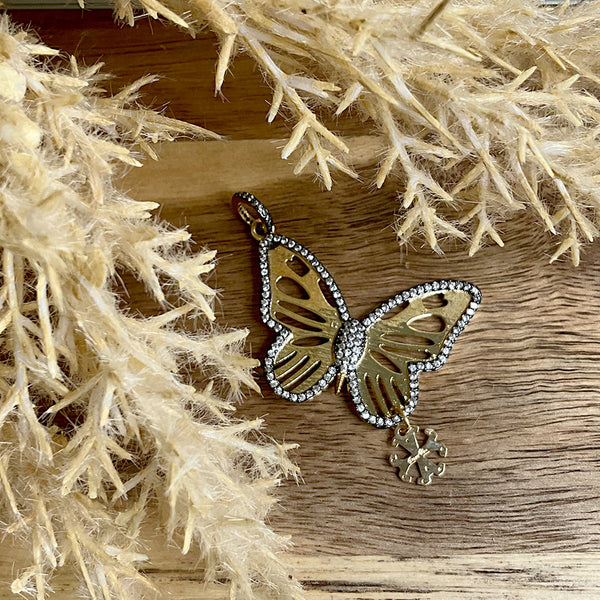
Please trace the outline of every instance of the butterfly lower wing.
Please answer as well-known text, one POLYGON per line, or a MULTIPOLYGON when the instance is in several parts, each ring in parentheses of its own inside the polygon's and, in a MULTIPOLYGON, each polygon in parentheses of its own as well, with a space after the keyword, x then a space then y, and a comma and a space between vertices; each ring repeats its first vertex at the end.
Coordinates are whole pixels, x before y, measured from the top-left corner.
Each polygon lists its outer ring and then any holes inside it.
POLYGON ((399 422, 403 413, 408 416, 415 408, 418 396, 418 376, 420 372, 436 370, 444 364, 457 337, 469 321, 480 303, 481 295, 477 287, 469 283, 457 281, 441 281, 421 285, 401 293, 379 307, 362 321, 366 331, 366 341, 363 355, 349 379, 349 388, 361 417, 379 427, 389 427, 399 422))
POLYGON ((264 322, 278 333, 264 360, 265 373, 269 383, 277 393, 292 401, 303 401, 319 393, 327 386, 338 370, 334 354, 334 339, 343 321, 348 318, 347 310, 340 292, 328 273, 315 257, 303 247, 287 238, 274 235, 265 237, 260 246, 260 265, 263 284, 261 312, 264 322))

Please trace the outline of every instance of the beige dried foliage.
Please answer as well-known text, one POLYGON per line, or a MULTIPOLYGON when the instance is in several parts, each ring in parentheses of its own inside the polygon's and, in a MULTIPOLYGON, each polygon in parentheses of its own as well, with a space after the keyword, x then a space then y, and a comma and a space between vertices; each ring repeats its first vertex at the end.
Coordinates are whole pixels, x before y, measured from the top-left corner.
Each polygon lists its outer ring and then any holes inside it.
POLYGON ((549 7, 536 0, 506 0, 500 3, 483 0, 404 0, 400 2, 369 2, 354 0, 113 0, 117 17, 133 24, 136 5, 153 17, 164 17, 193 34, 207 23, 222 42, 216 68, 216 89, 220 90, 234 53, 246 52, 256 60, 274 90, 268 121, 283 111, 295 124, 281 157, 296 157, 296 173, 313 164, 328 190, 333 184, 333 170, 355 177, 351 153, 343 138, 326 126, 319 115, 339 116, 352 110, 366 119, 383 140, 374 182, 379 188, 389 177, 398 182, 401 207, 397 230, 401 244, 419 234, 436 251, 441 237, 466 238, 471 256, 489 239, 502 246, 499 224, 523 211, 549 234, 549 244, 556 246, 551 262, 568 252, 578 265, 582 243, 594 240, 600 224, 600 148, 598 141, 600 114, 600 0, 549 7))
POLYGON ((14 30, 6 17, 0 20, 0 161, 2 172, 0 187, 0 528, 29 546, 31 563, 12 582, 12 591, 42 599, 51 597, 51 576, 57 568, 74 563, 82 579, 82 598, 130 600, 155 596, 138 567, 145 559, 141 534, 144 523, 155 524, 162 515, 165 538, 180 538, 182 552, 198 547, 207 579, 231 579, 233 598, 298 598, 301 592, 278 555, 285 542, 264 524, 273 501, 272 491, 280 477, 296 472, 283 447, 260 437, 260 421, 240 421, 233 417, 234 404, 243 386, 256 387, 249 373, 255 362, 241 354, 246 331, 223 330, 215 325, 212 304, 216 292, 203 281, 214 265, 214 251, 189 252, 189 234, 157 220, 150 214, 157 204, 136 201, 115 188, 115 179, 125 167, 139 165, 140 149, 152 154, 151 143, 183 135, 215 136, 211 133, 136 107, 138 88, 149 80, 140 80, 110 98, 102 89, 99 67, 85 68, 53 58, 57 53, 21 31, 14 30), (151 316, 136 315, 119 307, 125 293, 119 281, 130 276, 142 281, 157 307, 151 316))

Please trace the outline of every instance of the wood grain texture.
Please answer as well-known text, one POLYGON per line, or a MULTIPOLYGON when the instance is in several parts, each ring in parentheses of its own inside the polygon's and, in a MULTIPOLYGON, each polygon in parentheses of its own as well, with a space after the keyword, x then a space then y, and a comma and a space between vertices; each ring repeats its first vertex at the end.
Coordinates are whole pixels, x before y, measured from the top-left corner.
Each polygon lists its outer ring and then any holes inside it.
MULTIPOLYGON (((102 57, 117 76, 115 85, 152 71, 165 76, 145 98, 159 105, 171 101, 169 113, 229 135, 224 142, 179 142, 161 148, 161 160, 129 173, 122 185, 137 199, 161 202, 160 215, 178 225, 187 224, 197 243, 218 250, 219 266, 210 282, 220 289, 221 324, 249 328, 249 351, 263 357, 273 335, 259 320, 256 245, 230 207, 231 194, 242 189, 254 192, 269 208, 279 231, 310 248, 328 268, 342 290, 352 315, 360 318, 385 299, 410 286, 439 278, 469 279, 481 288, 484 302, 441 371, 421 376, 421 398, 412 421, 435 428, 449 448, 447 475, 426 489, 401 483, 387 461, 392 435, 368 426, 353 414, 348 401, 329 390, 301 406, 276 398, 260 377, 263 396, 251 395, 238 411, 241 417, 265 416, 268 435, 301 444, 296 456, 303 473, 302 486, 289 481, 278 490, 281 502, 270 521, 279 532, 292 535, 297 555, 292 559, 311 599, 500 598, 600 598, 600 476, 600 293, 600 247, 591 245, 577 270, 566 263, 549 265, 548 235, 533 228, 527 214, 504 228, 505 248, 487 247, 469 260, 463 247, 450 245, 442 257, 420 248, 399 251, 391 225, 397 207, 393 181, 377 192, 369 187, 378 140, 366 126, 347 124, 348 143, 358 149, 362 183, 339 176, 333 192, 322 191, 310 175, 293 176, 291 165, 278 158, 288 124, 264 125, 266 88, 246 58, 239 59, 225 89, 227 103, 211 95, 215 40, 208 34, 194 41, 171 29, 144 21, 125 36, 111 23, 109 13, 16 13, 16 20, 34 22, 49 43, 75 53, 88 63, 102 57)), ((152 550, 152 577, 168 586, 173 599, 225 598, 225 587, 203 588, 192 556, 182 560, 175 550, 163 548, 158 540, 152 550)), ((23 560, 5 541, 0 547, 0 598, 10 598, 7 582, 23 560)), ((133 285, 129 291, 132 306, 142 311, 151 309, 144 291, 133 285)), ((75 581, 65 575, 60 599, 74 598, 75 581)))
MULTIPOLYGON (((125 184, 137 197, 161 202, 163 216, 179 224, 187 223, 195 238, 218 250, 220 258, 215 283, 222 291, 223 321, 232 326, 249 326, 253 355, 263 356, 273 336, 258 320, 258 280, 255 244, 229 206, 230 193, 239 188, 251 189, 269 205, 278 231, 308 246, 328 268, 343 291, 351 313, 360 318, 389 296, 417 283, 440 278, 461 278, 478 283, 484 295, 480 311, 460 338, 447 365, 438 373, 422 375, 421 399, 412 421, 433 426, 450 448, 448 476, 426 489, 402 484, 386 461, 391 434, 366 426, 332 390, 302 405, 290 404, 274 396, 263 381, 264 398, 252 397, 239 409, 244 416, 267 415, 269 435, 301 444, 298 459, 304 475, 303 486, 286 485, 281 492, 284 511, 273 517, 275 526, 293 536, 299 550, 308 552, 353 553, 435 556, 441 552, 493 552, 591 550, 597 547, 600 531, 597 491, 600 483, 599 383, 597 372, 598 341, 591 328, 600 305, 592 285, 600 276, 599 252, 595 247, 578 271, 566 264, 550 266, 539 249, 540 237, 529 230, 526 218, 506 232, 506 249, 488 248, 469 260, 461 247, 440 257, 421 251, 399 253, 390 225, 395 207, 390 189, 370 193, 351 182, 340 181, 335 192, 321 192, 308 178, 293 178, 290 166, 277 159, 277 145, 269 140, 207 143, 183 143, 164 148, 163 159, 129 175, 125 184)), ((373 142, 366 136, 351 142, 368 147, 373 142)))
MULTIPOLYGON (((491 554, 473 554, 439 557, 434 560, 421 558, 397 558, 386 556, 352 556, 290 555, 289 559, 294 575, 303 583, 307 600, 454 600, 588 600, 597 598, 597 569, 600 553, 524 553, 503 555, 491 554)), ((179 557, 175 552, 155 551, 152 559, 155 565, 146 570, 147 577, 162 591, 155 600, 229 600, 228 587, 222 584, 205 585, 201 583, 203 574, 194 556, 179 557)), ((60 600, 77 600, 79 584, 71 572, 61 572, 53 582, 55 597, 60 600)), ((4 573, 15 557, 0 554, 0 573, 4 573)), ((0 598, 10 598, 0 593, 0 598)))

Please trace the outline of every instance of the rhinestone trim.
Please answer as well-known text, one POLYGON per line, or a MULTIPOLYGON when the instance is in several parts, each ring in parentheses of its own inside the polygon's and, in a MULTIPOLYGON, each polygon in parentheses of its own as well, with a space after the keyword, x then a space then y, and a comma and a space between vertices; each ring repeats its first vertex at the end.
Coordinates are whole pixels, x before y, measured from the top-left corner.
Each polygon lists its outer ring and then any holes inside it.
POLYGON ((346 326, 351 330, 351 324, 358 323, 365 330, 393 308, 424 293, 463 290, 469 292, 472 297, 470 304, 448 336, 440 354, 432 359, 408 363, 410 395, 406 400, 405 415, 411 415, 417 404, 419 393, 418 377, 420 373, 438 370, 447 361, 454 342, 472 318, 481 303, 481 291, 473 284, 458 280, 442 280, 425 283, 401 292, 376 308, 361 321, 351 319, 341 292, 325 267, 308 249, 287 237, 275 234, 270 216, 262 204, 251 195, 239 193, 255 207, 269 228, 269 232, 259 244, 259 269, 262 281, 260 310, 262 321, 277 334, 263 362, 264 370, 267 381, 275 393, 292 402, 303 402, 321 393, 341 370, 345 370, 348 380, 348 388, 357 413, 362 419, 378 428, 390 428, 402 421, 399 415, 389 418, 384 418, 370 412, 364 405, 355 368, 360 344, 348 344, 342 340, 346 326), (335 359, 324 376, 305 392, 298 394, 285 390, 279 383, 274 372, 276 356, 291 336, 291 331, 271 318, 270 312, 271 298, 271 285, 269 274, 268 252, 277 244, 282 244, 300 255, 314 267, 331 292, 343 322, 334 345, 335 359))

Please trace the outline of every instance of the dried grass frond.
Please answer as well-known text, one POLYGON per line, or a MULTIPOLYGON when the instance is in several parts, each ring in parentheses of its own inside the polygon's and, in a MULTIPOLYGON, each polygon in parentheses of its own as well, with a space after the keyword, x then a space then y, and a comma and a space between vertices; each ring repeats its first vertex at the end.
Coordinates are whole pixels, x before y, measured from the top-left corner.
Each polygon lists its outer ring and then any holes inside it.
POLYGON ((139 80, 112 97, 103 93, 98 67, 82 68, 72 59, 68 69, 48 59, 58 53, 0 18, 0 166, 0 518, 1 529, 21 539, 30 549, 31 564, 12 582, 12 592, 29 594, 40 600, 51 597, 51 574, 68 562, 78 566, 85 598, 139 600, 150 584, 137 568, 145 559, 140 531, 144 522, 163 514, 166 537, 182 534, 182 552, 199 547, 207 579, 230 579, 233 598, 299 598, 300 592, 277 553, 287 544, 264 523, 273 501, 272 490, 280 478, 297 471, 286 455, 286 447, 260 437, 261 421, 239 421, 231 412, 243 386, 255 388, 250 372, 255 363, 241 352, 246 332, 225 330, 214 324, 213 291, 203 279, 213 267, 214 252, 189 253, 187 231, 173 228, 151 216, 156 204, 136 201, 114 187, 124 168, 139 165, 144 150, 152 155, 150 144, 182 135, 216 136, 211 133, 135 106, 138 90, 148 79, 139 80), (159 307, 153 317, 136 317, 120 309, 116 281, 128 273, 142 282, 159 307), (195 384, 184 375, 193 367, 195 384))
POLYGON ((577 265, 580 245, 595 238, 600 221, 600 147, 598 143, 600 112, 598 93, 600 82, 600 0, 548 7, 536 0, 508 0, 500 4, 484 0, 408 0, 401 2, 364 2, 360 0, 140 0, 114 0, 117 16, 133 24, 135 4, 141 6, 149 16, 166 18, 193 33, 207 23, 222 41, 216 69, 216 89, 220 90, 233 55, 242 50, 254 58, 274 90, 268 121, 283 111, 296 123, 281 157, 297 156, 297 173, 312 163, 327 189, 332 187, 334 169, 353 176, 350 151, 343 139, 324 125, 313 108, 318 105, 333 115, 340 115, 353 106, 383 134, 382 159, 374 179, 378 187, 394 172, 406 183, 398 193, 403 207, 397 229, 401 244, 414 235, 423 235, 431 247, 437 249, 440 235, 466 238, 472 255, 487 239, 501 244, 501 237, 493 224, 526 209, 532 220, 560 239, 554 259, 568 251, 577 265), (438 210, 449 203, 453 211, 453 220, 438 210), (482 206, 472 211, 473 190, 482 206))

